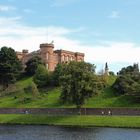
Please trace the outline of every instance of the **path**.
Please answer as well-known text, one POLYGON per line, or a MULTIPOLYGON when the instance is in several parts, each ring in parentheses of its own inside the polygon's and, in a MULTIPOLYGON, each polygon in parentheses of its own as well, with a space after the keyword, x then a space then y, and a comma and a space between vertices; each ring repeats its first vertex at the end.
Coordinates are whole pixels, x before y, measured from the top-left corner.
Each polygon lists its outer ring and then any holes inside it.
POLYGON ((0 108, 0 114, 38 114, 55 115, 121 115, 136 116, 140 116, 140 108, 83 108, 79 109, 75 108, 0 108))

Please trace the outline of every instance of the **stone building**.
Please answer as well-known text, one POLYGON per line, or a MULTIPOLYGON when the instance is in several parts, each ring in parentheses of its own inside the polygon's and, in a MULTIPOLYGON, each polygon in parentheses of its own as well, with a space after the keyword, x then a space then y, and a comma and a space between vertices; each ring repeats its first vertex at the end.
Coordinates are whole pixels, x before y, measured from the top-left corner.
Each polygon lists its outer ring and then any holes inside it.
POLYGON ((40 49, 37 51, 36 51, 29 53, 28 50, 24 50, 21 52, 17 52, 17 56, 22 62, 24 64, 31 58, 35 55, 36 55, 40 56, 42 60, 45 64, 47 69, 50 71, 54 71, 55 68, 58 63, 67 63, 71 61, 84 61, 84 53, 74 52, 63 50, 59 49, 61 50, 54 50, 54 44, 50 43, 43 43, 45 44, 40 44, 40 49))

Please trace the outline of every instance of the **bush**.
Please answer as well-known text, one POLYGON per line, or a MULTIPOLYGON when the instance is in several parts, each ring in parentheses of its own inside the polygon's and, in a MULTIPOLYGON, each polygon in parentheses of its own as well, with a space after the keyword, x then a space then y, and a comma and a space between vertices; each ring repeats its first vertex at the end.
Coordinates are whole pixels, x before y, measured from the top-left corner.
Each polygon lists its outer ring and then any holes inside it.
POLYGON ((39 65, 36 71, 34 76, 33 77, 34 82, 36 83, 38 87, 43 87, 48 85, 49 84, 49 80, 50 80, 49 74, 44 65, 39 65))
POLYGON ((24 88, 24 90, 26 93, 30 93, 34 96, 32 97, 35 98, 39 95, 39 92, 35 83, 33 81, 28 87, 24 88))
POLYGON ((28 97, 22 97, 18 99, 20 100, 19 101, 24 104, 24 103, 28 103, 31 102, 32 98, 28 97))

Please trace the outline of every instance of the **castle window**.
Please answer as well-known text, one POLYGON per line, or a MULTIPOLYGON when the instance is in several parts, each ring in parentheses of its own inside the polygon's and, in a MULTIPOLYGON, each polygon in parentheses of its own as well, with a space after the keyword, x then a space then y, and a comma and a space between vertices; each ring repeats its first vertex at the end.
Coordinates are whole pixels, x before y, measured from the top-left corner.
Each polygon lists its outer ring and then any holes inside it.
POLYGON ((47 52, 46 54, 46 58, 48 61, 49 57, 49 54, 47 52))
POLYGON ((64 54, 62 57, 62 63, 64 60, 64 54))
POLYGON ((69 59, 68 55, 67 57, 66 55, 66 61, 70 60, 69 59))
POLYGON ((68 59, 69 59, 70 62, 71 60, 71 56, 70 55, 68 59))
POLYGON ((64 61, 67 61, 67 56, 65 56, 64 61))
POLYGON ((49 69, 49 66, 47 62, 46 65, 46 69, 49 69))

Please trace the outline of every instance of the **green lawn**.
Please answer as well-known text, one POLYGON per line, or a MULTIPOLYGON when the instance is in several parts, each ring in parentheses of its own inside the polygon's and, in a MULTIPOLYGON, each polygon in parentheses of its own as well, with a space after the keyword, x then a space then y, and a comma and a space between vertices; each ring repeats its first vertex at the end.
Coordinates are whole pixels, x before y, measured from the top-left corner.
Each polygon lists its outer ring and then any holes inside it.
MULTIPOLYGON (((55 88, 50 88, 45 91, 41 91, 40 94, 40 95, 35 96, 31 93, 29 92, 25 93, 25 92, 23 89, 28 87, 32 82, 32 78, 24 78, 16 83, 16 86, 13 87, 7 91, 8 95, 2 96, 0 98, 0 107, 4 107, 7 108, 11 107, 24 108, 39 108, 37 107, 44 108, 61 108, 66 107, 68 108, 75 107, 74 105, 70 105, 62 104, 59 99, 61 92, 60 88, 59 87, 55 88), (27 99, 25 98, 30 99, 24 101, 24 98, 27 99)), ((111 88, 112 83, 115 81, 115 77, 111 76, 110 76, 108 80, 108 87, 107 87, 97 95, 93 97, 86 101, 84 106, 83 107, 91 108, 98 107, 140 107, 140 103, 133 102, 132 98, 128 96, 118 96, 115 91, 111 88)))
POLYGON ((72 126, 89 127, 97 126, 104 127, 123 127, 136 128, 140 128, 140 117, 135 117, 137 116, 132 117, 126 116, 56 116, 38 115, 17 115, 14 114, 10 115, 0 115, 0 124, 42 124, 55 125, 72 126))

